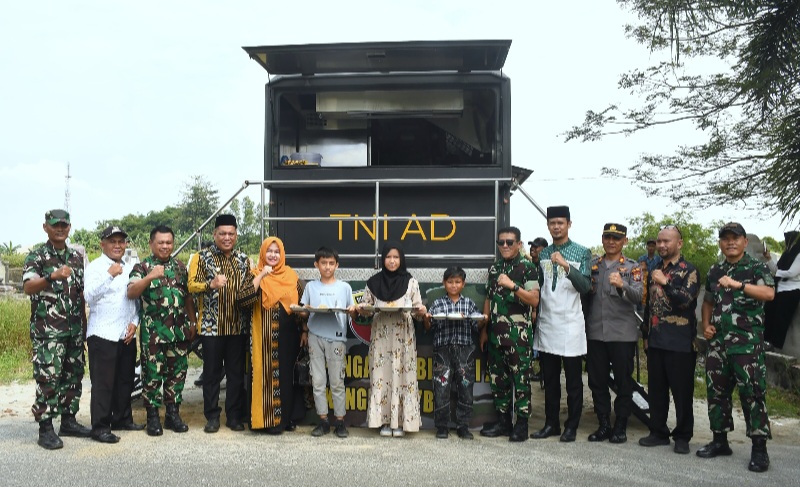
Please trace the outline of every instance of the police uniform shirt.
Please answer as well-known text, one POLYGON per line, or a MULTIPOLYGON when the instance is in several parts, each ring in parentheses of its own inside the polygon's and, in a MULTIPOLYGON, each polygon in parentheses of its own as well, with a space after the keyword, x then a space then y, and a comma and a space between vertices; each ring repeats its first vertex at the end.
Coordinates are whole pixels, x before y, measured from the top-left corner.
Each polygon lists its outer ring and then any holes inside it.
POLYGON ((639 337, 639 321, 634 312, 635 306, 641 302, 643 290, 642 272, 637 262, 621 255, 619 258, 612 261, 606 260, 604 256, 596 258, 592 263, 592 290, 590 294, 589 315, 587 321, 587 339, 606 342, 636 342, 639 337), (624 284, 622 288, 615 287, 609 281, 609 275, 615 272, 619 272, 624 284))

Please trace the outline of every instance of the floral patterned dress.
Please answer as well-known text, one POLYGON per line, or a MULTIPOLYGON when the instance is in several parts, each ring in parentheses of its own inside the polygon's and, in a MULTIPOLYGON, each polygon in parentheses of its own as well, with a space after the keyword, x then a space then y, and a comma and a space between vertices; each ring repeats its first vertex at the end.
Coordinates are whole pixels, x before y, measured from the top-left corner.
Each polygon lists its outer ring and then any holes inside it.
MULTIPOLYGON (((370 375, 370 392, 367 415, 368 427, 375 428, 387 424, 393 429, 401 428, 407 432, 418 432, 421 424, 417 377, 417 354, 415 329, 410 312, 378 312, 373 316, 369 353, 370 375)), ((379 300, 367 286, 362 300, 364 304, 379 306, 418 306, 422 304, 418 282, 411 277, 406 293, 396 301, 386 302, 379 300)))

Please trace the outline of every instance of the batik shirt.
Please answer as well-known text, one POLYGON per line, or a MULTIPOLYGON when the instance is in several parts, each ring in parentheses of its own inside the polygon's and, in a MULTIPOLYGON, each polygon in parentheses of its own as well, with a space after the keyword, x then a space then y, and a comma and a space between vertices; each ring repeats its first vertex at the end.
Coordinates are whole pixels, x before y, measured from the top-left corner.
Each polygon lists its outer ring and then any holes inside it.
MULTIPOLYGON (((450 345, 473 345, 473 334, 477 332, 477 322, 473 319, 435 319, 431 319, 434 335, 433 346, 438 347, 450 345)), ((474 301, 466 296, 460 295, 458 301, 454 302, 446 295, 436 299, 428 311, 432 315, 459 315, 467 317, 480 314, 474 301)))
POLYGON ((750 285, 760 285, 775 286, 774 279, 766 265, 754 259, 747 253, 736 263, 723 262, 713 265, 709 271, 705 289, 704 301, 714 304, 710 324, 715 327, 716 333, 711 342, 716 342, 723 346, 729 354, 753 354, 757 345, 763 343, 764 323, 764 302, 745 295, 744 291, 737 289, 726 289, 720 286, 718 282, 721 277, 726 275, 737 281, 750 285))
POLYGON ((509 323, 524 321, 531 322, 531 307, 520 301, 512 290, 497 284, 498 276, 505 273, 512 281, 523 289, 530 290, 539 288, 538 275, 538 269, 532 262, 520 255, 510 260, 498 259, 489 269, 489 274, 486 288, 487 292, 487 298, 490 302, 490 315, 492 322, 503 321, 509 323))
POLYGON ((696 267, 681 257, 675 262, 669 262, 660 269, 668 279, 667 285, 662 286, 652 281, 652 275, 648 276, 648 296, 643 329, 643 336, 649 340, 648 346, 660 349, 679 352, 693 352, 697 326, 696 314, 697 300, 700 288, 699 276, 696 267))
POLYGON ((38 293, 30 295, 31 305, 30 332, 32 338, 43 339, 82 336, 85 314, 83 293, 84 289, 84 259, 82 254, 68 246, 64 249, 56 250, 49 241, 32 250, 25 259, 23 269, 23 283, 36 277, 43 278, 65 265, 73 270, 66 280, 56 280, 38 293))
POLYGON ((226 256, 216 245, 212 245, 198 252, 196 274, 189 276, 189 290, 194 294, 202 294, 202 312, 198 317, 200 333, 204 336, 226 336, 244 334, 249 334, 250 323, 252 316, 251 312, 242 310, 237 304, 237 293, 246 288, 252 289, 252 280, 254 276, 250 273, 251 265, 247 255, 234 249, 230 256, 226 256), (219 289, 211 289, 210 283, 218 273, 227 277, 227 284, 219 289))
POLYGON ((189 298, 187 286, 187 272, 185 266, 178 260, 171 256, 167 262, 162 262, 151 255, 141 262, 135 265, 130 275, 130 283, 136 282, 144 278, 155 266, 160 265, 164 266, 164 275, 158 279, 154 279, 144 291, 140 297, 140 327, 142 335, 142 341, 155 344, 179 342, 187 340, 191 324, 185 308, 187 299, 189 298))

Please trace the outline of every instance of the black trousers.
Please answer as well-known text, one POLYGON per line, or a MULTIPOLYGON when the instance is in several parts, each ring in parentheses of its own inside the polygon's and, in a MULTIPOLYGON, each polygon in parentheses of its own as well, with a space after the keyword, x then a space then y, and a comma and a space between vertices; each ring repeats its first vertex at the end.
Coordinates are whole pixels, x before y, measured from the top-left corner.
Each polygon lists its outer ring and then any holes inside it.
POLYGON ((583 403, 582 360, 582 356, 572 357, 565 357, 544 352, 540 352, 540 362, 545 389, 545 424, 555 427, 559 427, 559 416, 561 396, 561 386, 560 379, 562 364, 565 371, 567 399, 568 417, 564 424, 565 428, 572 428, 577 429, 579 425, 583 403))
POLYGON ((595 340, 587 340, 587 347, 588 352, 587 359, 588 382, 592 395, 595 413, 599 416, 609 416, 611 412, 610 374, 613 370, 614 380, 617 390, 614 406, 616 417, 626 419, 630 417, 632 408, 633 381, 632 376, 634 364, 635 342, 606 342, 595 340))
POLYGON ((246 348, 249 344, 249 337, 245 335, 234 335, 232 336, 202 336, 203 356, 203 386, 204 414, 206 419, 219 418, 221 411, 219 404, 220 385, 223 375, 227 377, 226 387, 225 410, 227 423, 237 422, 245 420, 244 415, 244 372, 246 348))
POLYGON ((89 336, 87 341, 90 375, 92 386, 92 394, 90 403, 91 421, 92 429, 97 430, 110 429, 111 424, 124 424, 132 421, 131 396, 133 389, 137 350, 135 339, 126 345, 123 341, 111 341, 95 336, 89 336))
POLYGON ((654 348, 650 346, 648 352, 648 390, 650 410, 650 430, 653 435, 663 438, 671 437, 689 442, 693 435, 693 403, 694 375, 696 363, 696 352, 677 352, 654 348), (670 390, 675 404, 676 426, 671 432, 666 425, 669 408, 669 394, 670 390))

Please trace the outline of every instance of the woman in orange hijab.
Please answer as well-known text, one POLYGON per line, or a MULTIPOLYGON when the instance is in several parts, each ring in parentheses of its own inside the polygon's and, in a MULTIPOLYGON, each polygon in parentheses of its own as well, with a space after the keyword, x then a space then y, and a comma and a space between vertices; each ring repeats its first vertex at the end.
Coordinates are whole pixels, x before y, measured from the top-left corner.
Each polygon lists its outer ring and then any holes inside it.
POLYGON ((298 303, 301 292, 298 276, 292 268, 286 265, 283 242, 276 237, 268 237, 262 242, 258 263, 254 271, 253 287, 259 291, 259 298, 254 306, 252 321, 252 369, 251 430, 265 429, 269 434, 281 434, 284 430, 293 431, 296 427, 295 421, 304 415, 304 403, 302 397, 302 388, 295 386, 293 378, 294 366, 300 347, 300 327, 289 306, 298 303))

